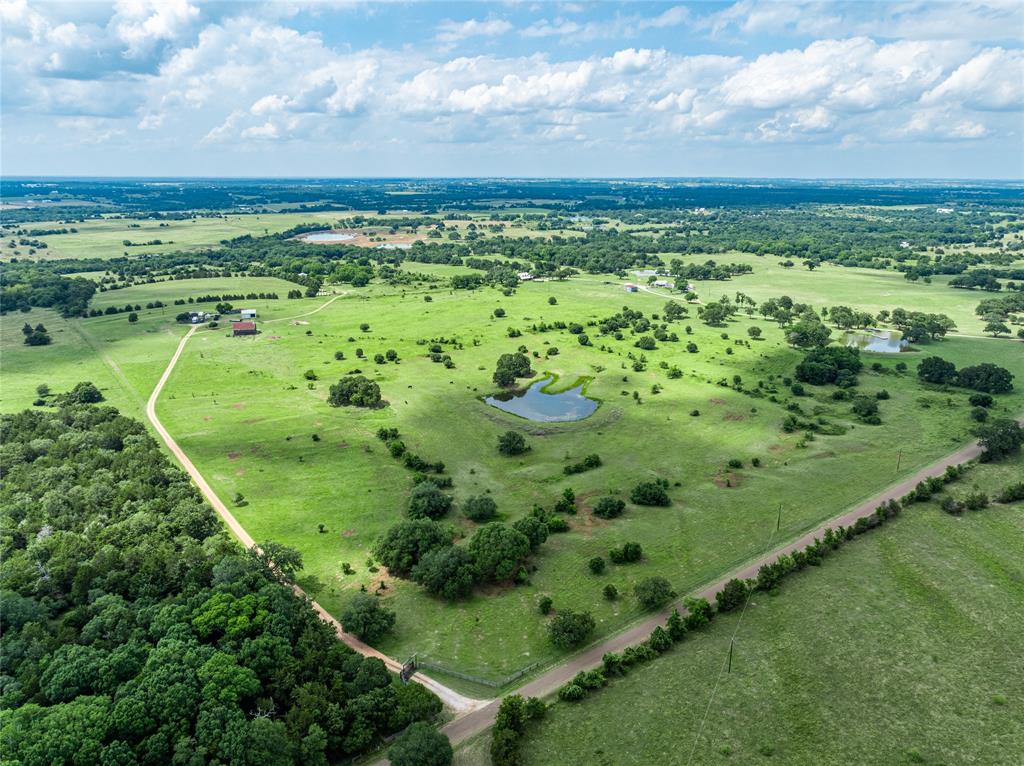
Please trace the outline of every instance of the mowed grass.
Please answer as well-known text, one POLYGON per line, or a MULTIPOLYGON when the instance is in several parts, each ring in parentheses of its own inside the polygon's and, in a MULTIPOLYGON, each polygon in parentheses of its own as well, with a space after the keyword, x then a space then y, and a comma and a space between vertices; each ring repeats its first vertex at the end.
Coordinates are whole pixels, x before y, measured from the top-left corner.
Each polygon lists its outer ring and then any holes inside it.
POLYGON ((825 263, 811 272, 798 261, 790 269, 782 266, 783 258, 731 252, 712 256, 667 254, 662 256, 666 263, 676 258, 688 263, 702 263, 710 259, 720 263, 748 263, 754 271, 727 281, 703 281, 694 283, 695 290, 705 302, 726 295, 733 299, 736 292, 742 292, 759 302, 786 295, 819 309, 825 306, 844 305, 875 314, 898 307, 931 313, 945 313, 957 323, 957 332, 970 335, 981 335, 985 323, 974 312, 979 302, 994 295, 983 291, 948 288, 949 276, 934 276, 930 284, 907 281, 902 274, 894 271, 844 267, 825 263))
MULTIPOLYGON (((786 580, 776 595, 755 594, 741 620, 736 613, 717 619, 713 626, 577 704, 559 703, 522 739, 525 764, 784 764, 813 766, 855 764, 1019 764, 1024 748, 1024 679, 1020 627, 1024 622, 1024 504, 997 505, 959 517, 948 516, 933 502, 914 506, 885 527, 862 536, 828 558, 820 569, 811 568, 786 580), (731 673, 725 673, 730 641, 736 635, 731 673)), ((950 492, 963 495, 975 483, 991 493, 1024 475, 1024 459, 976 469, 950 492)), ((461 766, 486 763, 486 737, 471 743, 455 760, 461 766)))
MULTIPOLYGON (((783 407, 715 384, 738 373, 748 388, 790 374, 800 355, 784 346, 781 331, 768 321, 741 319, 724 328, 708 328, 692 318, 675 324, 682 340, 647 353, 648 371, 633 373, 627 357, 634 340, 592 339, 612 349, 582 348, 568 332, 530 333, 529 326, 542 320, 586 321, 610 315, 627 303, 650 314, 661 311, 665 298, 645 293, 630 295, 602 280, 527 284, 510 298, 490 289, 471 292, 434 291, 430 304, 419 294, 382 294, 378 288, 353 291, 307 319, 262 324, 257 338, 230 338, 225 330, 199 332, 186 350, 158 408, 163 421, 225 500, 241 492, 249 503, 233 510, 257 540, 274 539, 301 549, 319 600, 336 615, 360 585, 381 593, 400 617, 395 631, 379 647, 398 658, 412 655, 491 680, 561 655, 548 644, 546 620, 536 611, 539 598, 550 594, 557 609, 589 609, 598 621, 597 637, 610 634, 640 616, 631 591, 640 578, 662 574, 683 594, 760 554, 768 543, 781 504, 784 518, 778 540, 798 534, 970 439, 967 392, 931 392, 919 386, 912 369, 922 355, 877 356, 888 373, 863 373, 861 391, 889 390, 879 427, 855 425, 846 402, 833 402, 824 391, 800 401, 805 410, 851 427, 843 436, 821 436, 801 448, 801 434, 782 434, 783 407), (565 487, 574 488, 582 506, 569 534, 553 535, 534 558, 537 569, 529 586, 484 588, 467 601, 449 605, 427 596, 419 587, 370 570, 367 559, 376 537, 403 517, 413 478, 373 435, 382 426, 398 428, 412 452, 447 464, 457 503, 489 489, 505 521, 520 518, 536 503, 550 509, 565 487), (541 353, 554 344, 562 353, 534 364, 537 373, 595 377, 587 392, 604 402, 593 417, 574 424, 536 424, 496 411, 478 399, 493 390, 490 379, 496 357, 522 344, 541 353), (630 507, 620 520, 602 521, 589 514, 590 504, 605 493, 625 497, 637 482, 655 478, 671 481, 672 508, 630 507), (327 388, 355 367, 379 382, 389 407, 372 411, 326 406, 327 388), (642 564, 610 567, 604 576, 590 575, 585 562, 628 540, 643 544, 642 564), (454 371, 430 362, 417 340, 443 337, 459 339, 454 371), (495 449, 498 435, 509 428, 524 432, 533 449, 520 458, 502 458, 495 449), (567 478, 561 468, 593 451, 601 455, 604 468, 567 478), (394 347, 403 361, 383 366, 355 359, 357 347, 370 356, 394 347), (733 345, 751 323, 765 328, 767 340, 733 345), (681 380, 668 380, 658 361, 679 365, 687 373, 681 380), (609 603, 600 596, 605 583, 613 583, 625 597, 609 603), (684 326, 691 323, 699 354, 686 354, 684 326), (906 376, 891 371, 899 359, 912 365, 906 376), (743 459, 745 468, 729 472, 728 459, 743 459), (309 388, 303 371, 312 370, 321 378, 309 388), (501 320, 489 318, 498 305, 508 312, 501 320), (521 338, 507 338, 510 325, 524 331, 521 338), (345 562, 357 573, 342 575, 345 562)), ((992 360, 1008 365, 1024 382, 1024 356, 1012 342, 952 338, 933 348, 959 365, 992 360)), ((1002 414, 1024 411, 1024 393, 999 398, 1002 414)), ((475 527, 456 511, 447 518, 468 536, 475 527)))
MULTIPOLYGON (((208 303, 193 305, 173 305, 176 299, 186 300, 208 295, 233 295, 255 293, 276 293, 279 297, 279 303, 287 305, 294 301, 286 298, 288 292, 299 287, 294 283, 273 277, 178 279, 138 285, 96 293, 89 307, 103 309, 112 305, 121 308, 127 305, 140 305, 159 300, 167 304, 161 311, 172 316, 190 309, 213 311, 217 303, 208 303)), ((243 299, 229 301, 236 308, 247 307, 252 301, 243 299)))

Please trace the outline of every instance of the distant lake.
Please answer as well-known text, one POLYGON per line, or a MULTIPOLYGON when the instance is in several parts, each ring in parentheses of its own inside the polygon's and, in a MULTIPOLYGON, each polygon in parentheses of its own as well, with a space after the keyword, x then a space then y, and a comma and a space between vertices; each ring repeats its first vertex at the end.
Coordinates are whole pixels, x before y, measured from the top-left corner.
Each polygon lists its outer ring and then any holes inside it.
POLYGON ((909 345, 899 331, 875 331, 863 333, 848 333, 846 337, 846 346, 855 347, 863 351, 881 353, 899 353, 909 345))
POLYGON ((340 232, 326 231, 324 232, 315 232, 302 236, 301 240, 305 242, 316 243, 329 243, 350 241, 356 238, 355 234, 340 232))
POLYGON ((571 389, 555 394, 544 393, 541 389, 553 382, 555 377, 550 376, 532 384, 524 391, 501 393, 485 398, 486 403, 501 410, 529 420, 541 422, 558 422, 582 420, 590 415, 597 409, 599 402, 583 395, 583 382, 571 389))

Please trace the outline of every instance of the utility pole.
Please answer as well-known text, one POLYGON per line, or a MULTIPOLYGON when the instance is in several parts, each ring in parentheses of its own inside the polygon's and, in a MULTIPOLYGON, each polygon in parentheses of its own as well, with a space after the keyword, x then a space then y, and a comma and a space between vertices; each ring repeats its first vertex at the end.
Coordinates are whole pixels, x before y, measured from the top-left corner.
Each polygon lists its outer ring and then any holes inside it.
POLYGON ((902 449, 899 449, 898 454, 896 470, 897 474, 898 473, 900 468, 902 455, 902 449))
POLYGON ((776 532, 777 531, 779 531, 781 527, 782 504, 780 504, 778 511, 776 532))
POLYGON ((731 670, 733 657, 734 639, 730 639, 730 643, 728 659, 727 673, 731 674, 731 670))

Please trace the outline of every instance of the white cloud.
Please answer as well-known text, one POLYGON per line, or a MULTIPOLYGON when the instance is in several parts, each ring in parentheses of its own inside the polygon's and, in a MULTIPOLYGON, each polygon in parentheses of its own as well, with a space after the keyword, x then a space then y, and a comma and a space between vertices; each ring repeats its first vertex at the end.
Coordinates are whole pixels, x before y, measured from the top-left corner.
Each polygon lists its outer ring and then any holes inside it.
POLYGON ((474 37, 493 37, 505 34, 513 29, 513 25, 508 21, 501 19, 495 19, 481 20, 472 19, 461 22, 451 21, 445 21, 438 26, 437 41, 445 43, 453 43, 474 37))
POLYGON ((990 110, 1020 109, 1024 103, 1024 53, 1018 50, 1008 51, 1001 48, 986 49, 957 68, 942 82, 923 95, 922 102, 927 104, 940 103, 945 100, 955 100, 975 109, 990 110))
POLYGON ((148 52, 153 44, 162 41, 174 41, 198 19, 200 14, 199 8, 190 4, 185 0, 117 0, 115 7, 116 11, 111 23, 117 37, 127 45, 126 56, 133 57, 148 52))

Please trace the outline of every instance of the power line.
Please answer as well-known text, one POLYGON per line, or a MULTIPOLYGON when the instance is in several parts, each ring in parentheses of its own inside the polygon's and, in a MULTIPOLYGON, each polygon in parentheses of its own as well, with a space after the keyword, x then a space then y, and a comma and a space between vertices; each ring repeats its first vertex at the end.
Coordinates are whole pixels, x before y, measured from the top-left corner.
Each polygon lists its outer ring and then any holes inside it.
MULTIPOLYGON (((730 639, 729 651, 717 677, 687 761, 687 766, 691 764, 700 740, 718 689, 724 675, 731 672, 733 649, 735 639, 742 622, 753 592, 753 587, 748 592, 732 635, 730 639)), ((772 530, 765 550, 771 550, 776 530, 772 530)), ((781 505, 778 517, 781 519, 781 505)))

